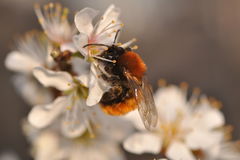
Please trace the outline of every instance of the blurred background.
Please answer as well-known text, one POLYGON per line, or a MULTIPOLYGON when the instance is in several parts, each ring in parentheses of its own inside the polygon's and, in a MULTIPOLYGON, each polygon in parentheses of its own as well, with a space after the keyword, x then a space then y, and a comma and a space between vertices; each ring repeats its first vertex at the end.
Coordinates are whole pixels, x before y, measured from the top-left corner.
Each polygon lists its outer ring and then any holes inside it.
MULTIPOLYGON (((160 78, 164 78, 170 83, 178 84, 183 81, 188 82, 191 87, 197 87, 201 88, 202 92, 214 97, 222 101, 223 105, 222 109, 226 117, 227 123, 234 126, 234 139, 240 138, 240 31, 240 0, 201 0, 197 1, 187 0, 150 0, 152 1, 143 0, 64 0, 56 2, 60 2, 74 12, 88 6, 99 10, 102 12, 112 3, 121 8, 122 12, 121 16, 125 25, 120 40, 124 42, 134 37, 138 40, 137 44, 139 48, 137 52, 142 56, 148 66, 148 76, 155 89, 160 78)), ((29 30, 36 28, 41 29, 33 10, 33 4, 37 2, 44 4, 50 1, 43 0, 39 1, 33 0, 0 0, 0 58, 1 90, 0 95, 1 99, 0 104, 1 109, 0 114, 0 153, 6 151, 12 151, 17 153, 21 159, 25 160, 29 159, 27 142, 21 132, 20 124, 23 117, 26 116, 30 109, 15 91, 11 82, 12 73, 6 70, 4 66, 4 60, 7 54, 12 48, 15 37, 29 30)), ((132 154, 127 154, 129 160, 140 159, 150 159, 150 154, 140 158, 132 154)))

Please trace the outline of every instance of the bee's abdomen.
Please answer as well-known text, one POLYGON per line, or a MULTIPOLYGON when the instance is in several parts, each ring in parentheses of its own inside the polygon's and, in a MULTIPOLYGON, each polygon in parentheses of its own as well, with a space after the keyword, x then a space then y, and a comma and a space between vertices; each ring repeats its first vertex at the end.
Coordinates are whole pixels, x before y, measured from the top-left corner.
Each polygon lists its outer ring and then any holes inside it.
POLYGON ((137 107, 137 105, 134 97, 130 97, 132 98, 128 98, 123 101, 121 101, 121 102, 110 105, 100 104, 104 112, 110 115, 118 116, 123 115, 127 113, 136 109, 137 107))
POLYGON ((120 56, 118 60, 118 64, 124 67, 134 76, 140 80, 141 80, 145 73, 147 69, 146 65, 145 64, 139 55, 131 51, 128 51, 126 52, 122 55, 120 56))

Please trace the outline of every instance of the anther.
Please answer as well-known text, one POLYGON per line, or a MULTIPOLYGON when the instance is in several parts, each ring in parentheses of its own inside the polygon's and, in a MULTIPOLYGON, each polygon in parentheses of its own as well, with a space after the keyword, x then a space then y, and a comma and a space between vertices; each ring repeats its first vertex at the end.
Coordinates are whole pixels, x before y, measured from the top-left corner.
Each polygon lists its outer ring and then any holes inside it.
POLYGON ((49 5, 50 8, 53 8, 54 6, 53 2, 52 4, 51 2, 49 5))
POLYGON ((35 5, 34 3, 34 8, 37 9, 41 8, 40 7, 40 5, 36 3, 35 5))
POLYGON ((158 86, 161 87, 165 87, 167 85, 167 81, 165 79, 162 79, 158 80, 158 86))
POLYGON ((189 86, 187 82, 181 82, 180 84, 180 88, 184 90, 187 90, 189 86))
POLYGON ((200 95, 201 91, 200 88, 194 88, 193 90, 193 94, 198 95, 200 95))
POLYGON ((133 50, 135 50, 139 48, 137 47, 139 46, 135 45, 134 46, 130 48, 133 50))
POLYGON ((115 44, 118 46, 121 46, 123 44, 119 42, 120 43, 115 44))
POLYGON ((66 108, 67 110, 71 110, 73 108, 71 106, 67 106, 66 108))
POLYGON ((60 56, 60 52, 56 50, 54 50, 51 52, 51 56, 54 58, 58 58, 56 57, 60 56))

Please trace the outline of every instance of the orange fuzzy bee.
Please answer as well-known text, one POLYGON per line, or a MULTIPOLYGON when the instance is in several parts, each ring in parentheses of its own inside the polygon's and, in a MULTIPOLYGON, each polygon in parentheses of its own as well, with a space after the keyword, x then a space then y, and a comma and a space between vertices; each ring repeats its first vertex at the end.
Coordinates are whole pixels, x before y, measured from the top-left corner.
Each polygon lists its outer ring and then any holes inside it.
MULTIPOLYGON (((157 122, 158 116, 157 112, 153 98, 152 91, 150 86, 145 79, 146 65, 138 54, 134 52, 129 48, 125 49, 114 44, 109 46, 102 44, 88 44, 83 47, 86 47, 91 45, 100 46, 104 46, 108 48, 97 56, 98 67, 101 72, 100 78, 106 81, 110 84, 110 89, 104 93, 100 101, 100 104, 104 112, 111 115, 123 115, 137 108, 139 112, 141 118, 145 126, 148 130, 155 128, 157 122)), ((116 40, 117 33, 115 38, 116 40)))

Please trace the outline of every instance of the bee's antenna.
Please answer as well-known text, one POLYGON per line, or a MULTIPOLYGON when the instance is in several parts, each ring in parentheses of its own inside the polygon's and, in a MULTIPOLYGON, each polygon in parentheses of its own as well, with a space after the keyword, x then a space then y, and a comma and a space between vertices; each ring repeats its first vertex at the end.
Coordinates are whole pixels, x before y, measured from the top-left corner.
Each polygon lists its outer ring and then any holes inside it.
POLYGON ((110 47, 108 45, 102 44, 87 44, 82 47, 84 48, 88 46, 101 46, 110 47))
POLYGON ((115 44, 119 34, 120 30, 121 29, 117 30, 116 35, 115 33, 115 37, 113 43, 114 44, 115 44))

